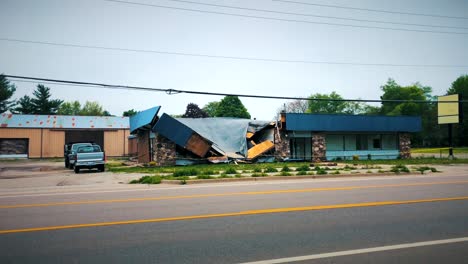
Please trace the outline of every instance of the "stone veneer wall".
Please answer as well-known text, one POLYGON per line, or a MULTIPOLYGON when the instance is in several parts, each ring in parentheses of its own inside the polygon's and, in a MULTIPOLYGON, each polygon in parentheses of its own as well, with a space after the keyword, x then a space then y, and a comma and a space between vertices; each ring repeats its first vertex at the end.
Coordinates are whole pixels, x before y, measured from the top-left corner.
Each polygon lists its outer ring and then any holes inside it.
POLYGON ((327 160, 326 159, 326 139, 325 134, 321 133, 314 133, 312 137, 312 158, 313 162, 318 162, 327 160))
POLYGON ((284 131, 279 131, 279 133, 276 129, 274 133, 275 155, 274 153, 276 161, 277 160, 281 160, 290 156, 290 142, 288 138, 287 139, 284 131))
POLYGON ((156 162, 157 166, 172 166, 176 164, 176 144, 166 138, 158 134, 157 133, 154 142, 153 151, 154 149, 154 159, 152 159, 156 162))
POLYGON ((401 159, 406 159, 411 158, 411 145, 410 134, 404 133, 400 134, 399 135, 399 152, 401 159))

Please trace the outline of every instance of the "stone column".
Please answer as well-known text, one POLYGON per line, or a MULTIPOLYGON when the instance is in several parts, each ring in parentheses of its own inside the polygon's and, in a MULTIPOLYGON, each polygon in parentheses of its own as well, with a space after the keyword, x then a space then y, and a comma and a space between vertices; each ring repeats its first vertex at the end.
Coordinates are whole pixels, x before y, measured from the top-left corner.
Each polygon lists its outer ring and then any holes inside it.
POLYGON ((406 133, 401 133, 403 134, 399 134, 399 154, 402 160, 403 159, 407 159, 411 158, 411 145, 410 134, 406 133))
POLYGON ((313 162, 327 161, 326 160, 326 141, 325 134, 321 133, 314 133, 312 137, 312 158, 313 162))
POLYGON ((286 131, 279 131, 275 129, 274 135, 275 153, 275 159, 278 160, 282 160, 290 156, 290 142, 289 138, 286 137, 285 132, 286 131))
POLYGON ((157 133, 154 142, 153 151, 154 149, 154 159, 152 159, 156 162, 157 166, 172 166, 176 164, 176 147, 175 143, 174 143, 163 136, 158 134, 157 133))

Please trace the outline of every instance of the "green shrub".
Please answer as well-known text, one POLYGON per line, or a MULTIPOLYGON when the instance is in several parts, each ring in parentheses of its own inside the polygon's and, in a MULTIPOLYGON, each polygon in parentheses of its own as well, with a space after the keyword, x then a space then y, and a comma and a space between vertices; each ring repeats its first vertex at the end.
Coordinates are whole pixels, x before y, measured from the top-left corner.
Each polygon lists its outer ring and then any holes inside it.
POLYGON ((263 170, 259 167, 255 167, 253 170, 253 172, 257 173, 261 173, 262 171, 263 170))
POLYGON ((269 173, 278 172, 278 170, 276 168, 272 167, 268 166, 270 167, 266 167, 264 171, 265 172, 269 173))
POLYGON ((292 174, 287 171, 281 171, 279 175, 282 176, 291 176, 292 174))
POLYGON ((324 175, 329 173, 325 170, 323 169, 322 169, 318 170, 317 171, 317 175, 324 175))
POLYGON ((180 184, 183 185, 187 184, 188 177, 184 176, 180 178, 181 180, 180 179, 180 184))
POLYGON ((209 175, 199 175, 198 174, 197 179, 212 179, 213 177, 209 175))
POLYGON ((296 168, 296 171, 309 171, 310 169, 311 168, 307 165, 303 165, 301 166, 296 168))
POLYGON ((149 165, 147 166, 154 167, 157 165, 155 161, 151 161, 147 164, 149 165))
POLYGON ((367 171, 365 172, 367 173, 374 173, 370 170, 369 170, 367 171))
POLYGON ((296 175, 307 175, 307 171, 303 170, 299 170, 296 175))
POLYGON ((212 170, 205 170, 201 172, 201 175, 212 175, 217 174, 212 170))
POLYGON ((177 170, 171 175, 175 177, 186 176, 195 176, 199 174, 199 171, 197 169, 191 168, 192 169, 187 169, 177 170))
POLYGON ((439 172, 436 168, 432 167, 430 168, 431 172, 439 172))
POLYGON ((392 166, 390 171, 395 173, 398 174, 402 172, 409 173, 410 171, 405 165, 399 164, 398 165, 392 166))
POLYGON ((281 171, 284 172, 289 172, 292 170, 286 165, 284 166, 283 166, 281 171))
POLYGON ((322 170, 320 166, 315 166, 314 169, 316 171, 322 170))
POLYGON ((235 177, 238 178, 242 178, 243 176, 239 174, 236 174, 235 177))
POLYGON ((340 173, 340 171, 338 170, 336 170, 332 173, 330 174, 339 175, 340 173))
POLYGON ((353 155, 352 158, 353 161, 358 161, 360 159, 359 155, 353 155))
POLYGON ((431 170, 431 168, 427 166, 423 166, 421 167, 417 167, 416 170, 420 172, 422 174, 423 174, 426 172, 424 171, 431 170))
POLYGON ((136 184, 134 183, 149 184, 160 184, 162 180, 163 179, 159 176, 144 176, 137 180, 133 180, 129 183, 136 184))
POLYGON ((228 174, 237 174, 237 172, 234 168, 230 167, 223 173, 228 174))
POLYGON ((253 177, 262 177, 269 176, 265 173, 254 173, 250 176, 253 177))
POLYGON ((226 174, 222 174, 217 178, 231 178, 233 177, 226 174))
POLYGON ((133 180, 132 180, 128 183, 131 184, 138 184, 139 182, 139 180, 135 179, 133 180))

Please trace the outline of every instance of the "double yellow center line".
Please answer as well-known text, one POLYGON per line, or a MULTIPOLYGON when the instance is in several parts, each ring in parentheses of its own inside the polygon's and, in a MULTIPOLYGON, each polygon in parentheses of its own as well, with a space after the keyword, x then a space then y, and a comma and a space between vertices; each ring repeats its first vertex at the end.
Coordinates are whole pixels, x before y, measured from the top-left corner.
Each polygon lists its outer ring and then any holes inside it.
POLYGON ((120 199, 96 200, 65 202, 46 203, 26 204, 0 205, 0 209, 26 208, 31 207, 49 207, 54 206, 77 205, 108 203, 125 203, 132 202, 155 201, 163 200, 184 199, 203 198, 216 197, 231 196, 254 195, 283 194, 294 193, 317 192, 351 190, 366 189, 385 188, 400 187, 423 186, 441 185, 460 184, 467 184, 468 181, 450 181, 446 182, 435 182, 417 183, 397 184, 379 185, 357 186, 322 188, 293 189, 287 190, 273 190, 261 191, 239 192, 221 193, 203 194, 172 196, 151 197, 120 199))

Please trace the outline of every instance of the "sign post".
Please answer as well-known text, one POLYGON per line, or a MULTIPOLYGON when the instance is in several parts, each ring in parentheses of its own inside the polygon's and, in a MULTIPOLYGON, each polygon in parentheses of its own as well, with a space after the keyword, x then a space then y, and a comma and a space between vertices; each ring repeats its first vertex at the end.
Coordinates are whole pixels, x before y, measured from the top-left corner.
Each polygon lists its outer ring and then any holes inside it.
POLYGON ((449 158, 454 158, 453 151, 453 140, 452 136, 453 124, 458 124, 460 121, 460 106, 459 97, 458 93, 453 95, 441 96, 438 97, 438 125, 444 124, 448 124, 448 132, 449 154, 449 158))

